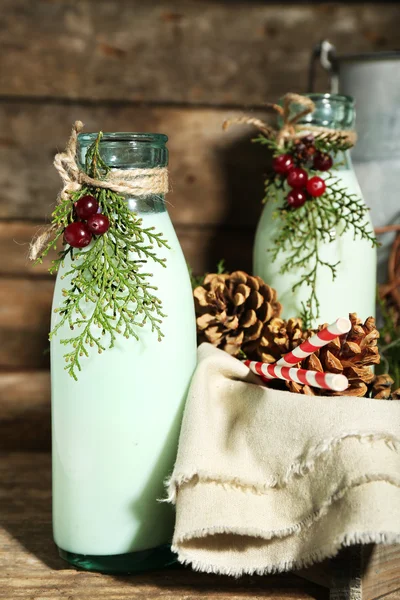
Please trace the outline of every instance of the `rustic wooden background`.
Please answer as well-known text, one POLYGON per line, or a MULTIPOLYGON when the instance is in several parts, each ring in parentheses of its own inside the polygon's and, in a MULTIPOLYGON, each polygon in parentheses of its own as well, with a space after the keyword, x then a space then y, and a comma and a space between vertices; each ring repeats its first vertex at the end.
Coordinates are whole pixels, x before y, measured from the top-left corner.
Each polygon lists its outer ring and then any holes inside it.
MULTIPOLYGON (((225 117, 247 110, 263 115, 262 105, 288 91, 306 92, 307 70, 311 47, 326 36, 344 53, 395 49, 400 47, 399 9, 397 3, 339 4, 295 4, 236 1, 163 0, 0 0, 0 413, 0 449, 48 450, 50 442, 49 421, 48 331, 53 281, 47 274, 45 266, 33 269, 27 260, 28 241, 44 218, 49 216, 60 183, 51 163, 55 150, 63 148, 73 120, 80 118, 89 130, 166 132, 170 137, 170 162, 173 191, 169 197, 172 217, 189 264, 198 272, 213 269, 218 259, 225 256, 229 268, 249 268, 253 233, 259 215, 265 157, 263 149, 249 143, 252 132, 235 128, 225 134, 220 127, 225 117)), ((318 84, 320 90, 327 90, 327 78, 321 73, 318 84)))

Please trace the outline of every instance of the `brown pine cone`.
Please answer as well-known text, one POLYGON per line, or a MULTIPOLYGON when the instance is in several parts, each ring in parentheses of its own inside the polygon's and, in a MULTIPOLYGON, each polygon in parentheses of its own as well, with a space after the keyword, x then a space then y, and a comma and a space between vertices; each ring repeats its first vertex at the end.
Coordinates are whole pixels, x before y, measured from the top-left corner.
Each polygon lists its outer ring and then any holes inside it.
MULTIPOLYGON (((379 364, 380 358, 377 343, 379 336, 374 317, 369 317, 364 323, 353 313, 349 315, 352 325, 348 334, 337 338, 300 363, 301 368, 323 372, 340 373, 344 374, 349 380, 349 388, 343 392, 332 392, 318 389, 291 382, 286 385, 293 392, 315 395, 329 395, 333 396, 344 395, 363 397, 369 393, 369 386, 374 380, 374 373, 370 367, 375 364, 379 364)), ((323 329, 327 325, 320 325, 319 330, 323 329)))
POLYGON ((246 351, 248 358, 261 361, 267 363, 272 363, 279 359, 284 354, 292 350, 310 336, 305 332, 303 332, 301 319, 293 318, 287 321, 277 317, 264 324, 262 331, 261 336, 251 344, 248 345, 246 351))
POLYGON ((371 392, 371 397, 377 399, 389 399, 391 396, 391 387, 395 381, 387 374, 382 374, 375 377, 372 383, 371 392))
POLYGON ((276 291, 264 283, 262 279, 256 276, 252 276, 242 271, 236 271, 230 274, 208 274, 205 278, 203 285, 196 288, 194 293, 197 322, 198 339, 199 343, 206 341, 223 350, 236 357, 242 349, 246 353, 246 346, 259 338, 265 323, 280 315, 282 308, 276 297, 276 291))

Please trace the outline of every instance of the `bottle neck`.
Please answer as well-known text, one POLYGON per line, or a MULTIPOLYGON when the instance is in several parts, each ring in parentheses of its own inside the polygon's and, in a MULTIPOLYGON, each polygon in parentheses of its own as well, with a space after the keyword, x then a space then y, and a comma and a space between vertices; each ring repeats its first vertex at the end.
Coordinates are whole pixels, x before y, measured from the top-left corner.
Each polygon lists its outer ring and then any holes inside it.
MULTIPOLYGON (((336 130, 353 130, 355 123, 355 118, 354 99, 349 96, 334 94, 317 94, 306 94, 313 102, 315 107, 313 111, 305 115, 299 122, 305 124, 311 124, 320 127, 336 130)), ((295 113, 301 112, 301 106, 294 104, 293 109, 295 113)))
POLYGON ((140 216, 142 216, 159 213, 163 213, 167 212, 166 204, 165 203, 165 199, 163 195, 148 195, 150 196, 130 197, 126 196, 126 200, 129 208, 132 212, 136 213, 140 216))
MULTIPOLYGON (((354 99, 348 96, 337 94, 325 94, 314 93, 306 95, 313 101, 315 107, 313 111, 305 115, 298 123, 304 125, 304 130, 307 130, 307 125, 315 126, 329 130, 333 132, 344 130, 354 130, 355 118, 354 99)), ((349 151, 338 153, 335 159, 335 164, 339 170, 351 170, 353 167, 349 151)), ((292 108, 294 114, 298 114, 302 108, 301 106, 294 104, 292 108)))
MULTIPOLYGON (((153 169, 166 169, 168 164, 168 151, 166 144, 168 138, 163 134, 129 133, 104 133, 99 144, 99 152, 102 159, 111 170, 116 169, 122 171, 143 170, 148 174, 153 169)), ((134 197, 124 193, 129 208, 140 216, 157 213, 166 213, 164 194, 145 191, 134 197)), ((79 134, 78 141, 77 160, 81 169, 85 170, 87 152, 96 139, 98 134, 79 134)))

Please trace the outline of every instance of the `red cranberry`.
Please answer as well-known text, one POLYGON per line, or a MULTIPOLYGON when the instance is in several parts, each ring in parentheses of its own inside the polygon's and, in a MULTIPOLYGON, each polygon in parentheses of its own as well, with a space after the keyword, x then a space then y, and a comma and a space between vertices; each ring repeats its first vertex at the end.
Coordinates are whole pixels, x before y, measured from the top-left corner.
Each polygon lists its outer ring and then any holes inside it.
POLYGON ((303 168, 295 167, 291 169, 288 175, 287 180, 288 185, 293 188, 305 188, 308 178, 307 172, 303 168))
POLYGON ((327 171, 331 169, 333 164, 333 160, 331 156, 330 155, 325 153, 317 152, 314 157, 313 161, 313 165, 316 170, 323 171, 327 171))
POLYGON ((87 224, 80 222, 74 222, 69 224, 66 228, 64 232, 64 236, 66 243, 73 247, 78 248, 83 248, 89 245, 92 239, 92 235, 88 228, 87 224))
POLYGON ((87 195, 80 198, 75 204, 75 210, 77 215, 79 219, 83 220, 87 220, 91 216, 97 213, 99 206, 97 199, 90 195, 87 195))
POLYGON ((101 213, 93 215, 88 219, 87 224, 90 231, 95 235, 102 235, 108 231, 110 224, 108 217, 101 213))
POLYGON ((306 201, 306 194, 302 191, 298 189, 292 189, 287 196, 286 199, 289 206, 294 208, 298 208, 304 205, 306 201))
POLYGON ((308 180, 306 188, 308 193, 313 197, 318 197, 322 195, 323 195, 326 190, 326 185, 325 181, 321 178, 317 176, 315 176, 308 180))
POLYGON ((288 173, 292 169, 293 165, 293 159, 291 155, 287 154, 281 154, 273 159, 272 165, 275 172, 279 174, 284 175, 288 173))

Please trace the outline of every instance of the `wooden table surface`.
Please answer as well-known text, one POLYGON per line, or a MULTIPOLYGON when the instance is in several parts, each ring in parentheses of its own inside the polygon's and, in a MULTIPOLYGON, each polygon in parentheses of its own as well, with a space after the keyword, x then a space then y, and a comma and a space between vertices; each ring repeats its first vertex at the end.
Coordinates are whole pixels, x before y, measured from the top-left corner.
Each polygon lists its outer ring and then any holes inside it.
POLYGON ((113 600, 134 599, 190 600, 207 599, 211 600, 278 599, 311 599, 324 600, 328 598, 327 590, 293 575, 286 575, 262 577, 246 577, 239 579, 196 573, 184 568, 131 576, 110 576, 76 571, 60 558, 52 540, 51 521, 51 459, 47 453, 2 453, 0 457, 0 600, 57 600, 62 599, 71 600, 102 599, 113 600))

